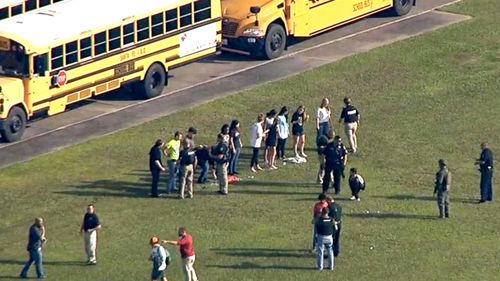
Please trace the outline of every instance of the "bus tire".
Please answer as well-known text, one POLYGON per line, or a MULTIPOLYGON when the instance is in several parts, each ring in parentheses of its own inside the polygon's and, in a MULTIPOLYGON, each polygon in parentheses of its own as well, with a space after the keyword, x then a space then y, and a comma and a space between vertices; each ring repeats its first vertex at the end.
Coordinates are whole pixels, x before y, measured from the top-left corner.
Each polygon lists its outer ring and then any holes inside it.
POLYGON ((18 106, 14 106, 10 111, 6 120, 4 121, 3 128, 0 128, 1 138, 2 136, 3 141, 8 142, 12 142, 20 140, 25 131, 27 120, 26 114, 24 110, 18 106))
POLYGON ((133 87, 145 98, 147 99, 158 96, 161 94, 164 88, 167 83, 167 75, 165 70, 163 66, 158 63, 154 63, 149 67, 143 80, 133 87))
POLYGON ((273 59, 281 56, 285 48, 287 42, 287 37, 286 33, 284 29, 281 25, 277 24, 271 24, 268 29, 265 40, 264 47, 264 54, 267 59, 273 59))
POLYGON ((402 16, 407 14, 411 11, 413 4, 413 0, 393 0, 393 7, 391 11, 395 16, 402 16))

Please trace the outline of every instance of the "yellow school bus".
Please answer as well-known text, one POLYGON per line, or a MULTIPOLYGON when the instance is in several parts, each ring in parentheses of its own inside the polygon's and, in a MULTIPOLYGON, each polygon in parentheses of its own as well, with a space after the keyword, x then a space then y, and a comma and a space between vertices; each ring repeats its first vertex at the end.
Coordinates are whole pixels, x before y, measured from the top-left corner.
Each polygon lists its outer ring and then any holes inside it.
POLYGON ((298 37, 310 37, 325 31, 391 8, 393 14, 399 16, 407 14, 415 4, 416 0, 221 0, 223 16, 222 31, 223 35, 222 50, 248 55, 263 56, 269 59, 279 57, 287 46, 287 37, 291 36, 298 37))
POLYGON ((221 19, 220 0, 158 0, 136 1, 110 0, 67 0, 56 4, 0 21, 0 131, 3 141, 12 142, 20 139, 26 126, 26 120, 38 112, 53 115, 64 111, 67 105, 94 96, 100 95, 125 85, 131 85, 134 92, 148 99, 161 94, 167 82, 168 69, 214 54, 220 48, 221 36, 221 19))
POLYGON ((0 20, 4 19, 27 12, 33 10, 65 0, 0 0, 0 20))

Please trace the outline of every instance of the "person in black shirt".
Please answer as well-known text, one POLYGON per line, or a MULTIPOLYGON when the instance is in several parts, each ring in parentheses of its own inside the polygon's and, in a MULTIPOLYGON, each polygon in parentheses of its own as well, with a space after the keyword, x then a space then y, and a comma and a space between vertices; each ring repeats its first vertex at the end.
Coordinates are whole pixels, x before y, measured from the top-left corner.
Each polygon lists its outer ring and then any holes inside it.
POLYGON ((183 149, 180 153, 179 160, 180 186, 179 193, 179 198, 184 200, 185 196, 186 186, 187 188, 187 198, 193 198, 193 187, 194 167, 196 167, 197 161, 195 153, 192 149, 190 141, 185 140, 183 144, 183 149))
POLYGON ((493 185, 492 187, 493 165, 493 153, 489 148, 487 143, 482 143, 481 146, 482 152, 481 150, 480 158, 476 160, 476 165, 479 165, 479 171, 481 172, 480 187, 481 198, 479 203, 483 203, 488 201, 492 201, 492 193, 493 185))
POLYGON ((357 168, 352 168, 350 169, 349 182, 349 186, 351 190, 352 197, 349 199, 352 200, 360 201, 360 199, 359 195, 360 191, 364 189, 365 185, 365 182, 363 178, 360 174, 358 174, 357 168))
POLYGON ((300 105, 292 116, 291 120, 292 126, 293 144, 295 157, 308 157, 304 152, 305 140, 304 123, 309 119, 309 115, 305 112, 305 106, 300 105))
POLYGON ((321 217, 318 218, 315 223, 316 236, 317 242, 316 241, 317 253, 317 266, 318 270, 323 270, 323 265, 324 253, 325 247, 328 255, 328 268, 333 271, 334 265, 334 259, 332 245, 333 247, 333 236, 335 229, 334 220, 328 216, 329 209, 324 207, 321 211, 321 217))
POLYGON ((86 252, 87 258, 87 264, 91 265, 95 265, 97 263, 96 258, 97 236, 97 232, 101 227, 101 225, 98 217, 95 213, 95 207, 92 203, 87 206, 86 212, 83 218, 82 224, 79 232, 84 234, 84 244, 86 252))
POLYGON ((217 144, 213 146, 210 152, 210 156, 214 161, 216 165, 216 169, 217 179, 219 183, 219 193, 223 195, 228 195, 228 164, 229 148, 228 143, 224 141, 224 135, 220 133, 217 137, 217 144))
POLYGON ((334 197, 327 196, 328 206, 329 211, 328 216, 334 220, 335 224, 335 230, 333 236, 333 253, 335 257, 339 256, 340 252, 340 238, 342 226, 341 220, 342 212, 342 207, 332 198, 334 197))
POLYGON ((197 182, 202 184, 207 182, 208 178, 209 164, 210 157, 209 154, 209 150, 207 146, 203 145, 197 148, 195 153, 197 160, 197 162, 201 169, 197 182))
POLYGON ((327 193, 331 182, 331 176, 333 172, 333 183, 335 194, 339 194, 341 190, 341 179, 342 173, 347 162, 347 151, 344 145, 342 144, 340 136, 335 136, 333 142, 330 141, 324 150, 325 160, 325 168, 322 187, 323 189, 323 193, 327 193))
POLYGON ((160 172, 165 170, 161 160, 161 154, 162 154, 161 150, 163 143, 161 139, 158 139, 155 143, 151 148, 149 154, 149 168, 152 176, 151 193, 151 197, 159 197, 158 191, 158 187, 160 176, 160 172))
POLYGON ((344 100, 345 107, 343 108, 339 119, 339 123, 341 123, 343 119, 344 125, 345 133, 349 141, 350 147, 353 152, 356 153, 358 147, 357 143, 357 139, 356 132, 358 128, 360 119, 360 113, 355 106, 351 105, 351 100, 349 97, 345 97, 344 100))
POLYGON ((24 266, 20 274, 20 278, 27 278, 27 274, 32 263, 35 263, 35 266, 38 279, 44 279, 45 275, 43 271, 42 258, 42 248, 46 241, 44 234, 44 226, 42 218, 36 218, 34 224, 30 227, 29 232, 29 238, 27 248, 28 253, 29 251, 29 259, 24 266))

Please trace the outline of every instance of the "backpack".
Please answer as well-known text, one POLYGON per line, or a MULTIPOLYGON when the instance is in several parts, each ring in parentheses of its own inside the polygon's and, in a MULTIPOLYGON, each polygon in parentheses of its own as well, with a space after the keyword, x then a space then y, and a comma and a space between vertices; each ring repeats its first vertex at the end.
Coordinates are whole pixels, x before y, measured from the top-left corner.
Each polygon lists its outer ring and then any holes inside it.
POLYGON ((156 248, 156 251, 152 258, 153 263, 153 267, 156 269, 159 269, 163 263, 164 261, 164 259, 161 253, 160 248, 161 246, 156 248))
POLYGON ((366 186, 366 180, 360 176, 358 175, 359 176, 358 179, 358 180, 360 184, 360 188, 361 190, 365 190, 366 186), (360 178, 364 180, 361 182, 360 178))

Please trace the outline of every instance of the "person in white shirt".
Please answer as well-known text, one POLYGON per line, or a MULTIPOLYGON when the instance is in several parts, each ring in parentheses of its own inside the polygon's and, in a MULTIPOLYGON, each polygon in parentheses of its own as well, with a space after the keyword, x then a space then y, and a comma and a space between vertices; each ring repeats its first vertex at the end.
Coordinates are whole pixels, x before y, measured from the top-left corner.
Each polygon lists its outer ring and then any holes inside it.
POLYGON ((319 108, 317 110, 316 122, 317 136, 316 140, 318 141, 321 136, 327 136, 328 133, 330 129, 330 124, 331 112, 328 98, 324 97, 326 98, 323 98, 319 108))
POLYGON ((285 159, 285 148, 287 139, 290 133, 289 130, 289 126, 287 122, 287 120, 288 110, 286 106, 283 106, 279 112, 278 117, 278 138, 277 153, 277 157, 282 160, 285 159))
POLYGON ((263 129, 264 115, 263 113, 260 113, 257 118, 257 121, 251 126, 250 143, 251 146, 253 151, 250 165, 251 167, 252 172, 256 172, 258 170, 263 170, 259 165, 258 156, 260 148, 261 147, 263 138, 267 132, 263 129))

